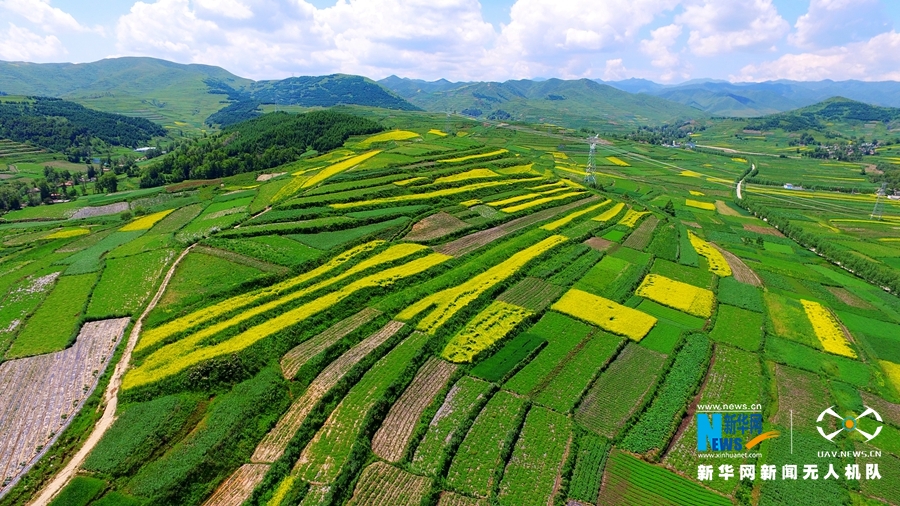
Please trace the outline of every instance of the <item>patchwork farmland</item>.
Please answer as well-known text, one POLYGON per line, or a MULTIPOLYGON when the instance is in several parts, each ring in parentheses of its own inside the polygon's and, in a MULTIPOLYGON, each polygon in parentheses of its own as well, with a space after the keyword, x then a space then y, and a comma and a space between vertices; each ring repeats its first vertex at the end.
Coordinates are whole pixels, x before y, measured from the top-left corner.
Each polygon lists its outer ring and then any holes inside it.
MULTIPOLYGON (((573 136, 563 141, 535 128, 512 129, 459 120, 459 135, 443 135, 441 120, 411 112, 399 115, 403 129, 352 137, 341 147, 268 170, 140 194, 151 202, 138 216, 69 215, 0 224, 0 238, 9 252, 0 265, 0 353, 0 430, 1 505, 20 504, 52 480, 57 468, 90 433, 101 404, 93 389, 109 384, 108 364, 122 356, 121 336, 131 320, 145 313, 116 396, 116 417, 56 499, 92 495, 82 504, 331 505, 780 504, 803 497, 761 481, 698 480, 696 451, 698 403, 732 402, 756 406, 766 432, 790 430, 805 448, 820 448, 814 417, 829 405, 848 418, 871 405, 885 417, 885 434, 900 434, 900 301, 889 291, 891 278, 854 275, 804 238, 819 228, 849 255, 878 262, 877 272, 893 272, 897 254, 884 224, 856 223, 808 212, 795 200, 769 185, 749 184, 741 201, 732 192, 756 160, 618 141, 598 146, 597 186, 583 184, 587 147, 573 136), (46 391, 22 399, 22 383, 46 384, 46 391), (182 252, 154 307, 147 305, 182 252)), ((896 486, 839 483, 826 491, 839 504, 900 501, 896 486)), ((729 460, 733 464, 788 464, 782 439, 760 442, 760 456, 729 460)), ((874 440, 878 447, 896 466, 898 445, 874 440)), ((826 194, 862 207, 862 195, 826 194)))

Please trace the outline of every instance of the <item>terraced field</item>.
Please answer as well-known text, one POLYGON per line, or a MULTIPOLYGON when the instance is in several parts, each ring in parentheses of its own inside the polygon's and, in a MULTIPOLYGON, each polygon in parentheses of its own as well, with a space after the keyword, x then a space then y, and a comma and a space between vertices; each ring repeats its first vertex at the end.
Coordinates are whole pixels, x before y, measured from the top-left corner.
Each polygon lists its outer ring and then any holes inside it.
MULTIPOLYGON (((889 214, 877 223, 799 205, 831 200, 871 212, 869 195, 822 191, 791 193, 769 185, 748 182, 746 199, 732 198, 732 186, 752 162, 771 174, 775 166, 764 161, 616 140, 599 145, 598 187, 582 184, 587 147, 519 125, 514 129, 451 118, 461 135, 440 135, 444 124, 422 112, 397 112, 390 131, 351 138, 341 147, 260 172, 180 184, 170 192, 102 196, 13 213, 1 227, 0 320, 0 411, 1 506, 25 503, 53 474, 92 423, 77 412, 99 382, 128 319, 86 322, 92 318, 141 315, 175 252, 193 243, 140 330, 117 397, 119 416, 59 500, 92 495, 85 504, 333 505, 774 504, 804 496, 784 484, 697 478, 696 415, 706 403, 759 404, 764 431, 793 431, 803 451, 818 449, 815 419, 828 405, 849 418, 871 405, 885 417, 884 440, 870 443, 886 454, 883 470, 894 469, 900 398, 900 306, 889 275, 900 257, 889 231, 900 219, 889 214), (141 199, 139 216, 115 217, 141 199)), ((895 487, 861 481, 828 483, 827 497, 859 505, 892 493, 895 487)), ((716 458, 716 465, 782 465, 788 460, 783 438, 761 442, 759 457, 716 458)))

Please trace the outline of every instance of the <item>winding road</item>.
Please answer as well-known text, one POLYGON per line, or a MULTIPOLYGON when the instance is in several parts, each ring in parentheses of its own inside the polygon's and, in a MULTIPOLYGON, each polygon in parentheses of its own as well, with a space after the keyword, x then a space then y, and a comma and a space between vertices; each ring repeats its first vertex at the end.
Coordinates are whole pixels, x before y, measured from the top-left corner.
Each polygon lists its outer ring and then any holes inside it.
POLYGON ((116 366, 105 393, 104 401, 105 407, 103 414, 96 424, 92 433, 72 459, 56 475, 28 505, 33 506, 44 506, 50 503, 54 496, 60 492, 75 474, 87 456, 97 444, 115 420, 115 416, 118 400, 117 396, 122 379, 130 361, 131 355, 139 337, 144 319, 156 305, 164 292, 178 265, 185 256, 193 249, 195 245, 191 245, 183 251, 170 268, 154 297, 136 322, 130 334, 125 351, 116 366))

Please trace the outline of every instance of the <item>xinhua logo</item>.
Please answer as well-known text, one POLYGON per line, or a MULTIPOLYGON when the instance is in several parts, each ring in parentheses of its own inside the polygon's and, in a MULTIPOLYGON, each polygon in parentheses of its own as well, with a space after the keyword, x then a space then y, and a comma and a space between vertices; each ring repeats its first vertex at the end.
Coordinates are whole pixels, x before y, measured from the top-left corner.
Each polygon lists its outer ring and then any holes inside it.
POLYGON ((778 431, 763 432, 762 421, 762 415, 758 413, 749 414, 743 413, 696 413, 697 429, 697 450, 701 452, 712 451, 739 451, 752 448, 762 441, 779 435, 778 431))
POLYGON ((842 432, 851 432, 855 431, 864 436, 868 442, 877 436, 882 429, 882 425, 878 426, 873 433, 867 433, 859 428, 859 420, 872 414, 879 424, 883 422, 882 418, 878 412, 868 406, 864 406, 866 409, 858 417, 843 417, 834 411, 834 405, 821 412, 817 419, 818 424, 822 423, 826 415, 829 415, 840 420, 841 427, 835 431, 827 434, 823 428, 817 425, 817 429, 821 436, 830 441, 842 432))

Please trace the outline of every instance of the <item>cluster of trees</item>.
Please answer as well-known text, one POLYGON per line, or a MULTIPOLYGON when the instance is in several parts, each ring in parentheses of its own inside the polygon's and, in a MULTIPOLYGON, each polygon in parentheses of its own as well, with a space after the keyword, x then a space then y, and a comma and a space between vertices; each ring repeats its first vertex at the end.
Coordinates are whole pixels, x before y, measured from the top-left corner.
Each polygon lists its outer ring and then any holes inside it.
POLYGON ((328 107, 345 104, 353 104, 400 110, 420 110, 405 100, 391 93, 376 83, 364 77, 338 74, 327 76, 304 76, 275 81, 265 81, 256 83, 250 93, 250 98, 261 103, 287 105, 297 105, 307 107, 328 107))
POLYGON ((793 224, 788 216, 776 210, 772 210, 760 204, 752 197, 745 195, 744 199, 736 202, 759 217, 765 219, 788 237, 806 248, 812 248, 817 253, 831 261, 851 271, 860 277, 879 286, 887 288, 893 293, 900 293, 900 275, 895 271, 874 261, 855 254, 850 250, 836 243, 829 238, 806 231, 801 227, 793 224))
POLYGON ((624 136, 625 139, 637 142, 641 142, 656 145, 670 145, 676 142, 681 142, 689 140, 689 134, 693 132, 697 132, 705 130, 704 126, 691 124, 689 121, 685 123, 672 125, 668 124, 657 126, 640 126, 639 128, 624 136))
POLYGON ((316 111, 304 114, 273 113, 227 127, 217 135, 182 144, 142 171, 141 187, 150 187, 191 179, 213 179, 246 172, 269 169, 295 160, 310 150, 325 152, 339 147, 352 135, 371 134, 384 130, 379 124, 367 119, 347 114, 328 111, 316 111))
POLYGON ((75 103, 53 98, 36 97, 20 102, 0 102, 0 138, 7 138, 19 142, 28 143, 55 151, 66 153, 70 160, 77 163, 91 156, 95 139, 107 144, 134 147, 147 142, 153 137, 167 135, 162 127, 142 118, 134 118, 92 110, 75 103))
POLYGON ((887 183, 887 188, 891 191, 900 190, 900 167, 883 161, 881 161, 876 164, 876 170, 871 173, 867 173, 871 182, 878 183, 887 183))
POLYGON ((259 109, 260 103, 253 100, 245 100, 234 102, 209 116, 206 120, 207 125, 218 125, 222 127, 228 126, 252 119, 256 118, 262 115, 259 109))
POLYGON ((900 119, 900 109, 875 106, 859 102, 837 98, 796 111, 774 114, 753 120, 748 123, 746 128, 753 130, 764 130, 781 129, 788 132, 794 132, 806 130, 824 131, 829 123, 844 121, 883 122, 895 121, 900 119))

